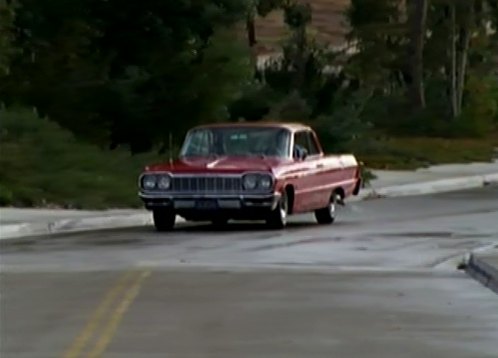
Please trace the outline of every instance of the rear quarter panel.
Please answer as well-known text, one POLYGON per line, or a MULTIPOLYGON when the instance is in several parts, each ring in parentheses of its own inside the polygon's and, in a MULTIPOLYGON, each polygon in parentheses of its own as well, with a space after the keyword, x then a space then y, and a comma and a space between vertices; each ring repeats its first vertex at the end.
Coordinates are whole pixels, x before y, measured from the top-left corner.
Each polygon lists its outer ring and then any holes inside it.
POLYGON ((322 208, 327 206, 333 192, 338 189, 343 191, 345 197, 352 195, 359 176, 359 166, 355 156, 347 153, 342 155, 332 155, 312 157, 300 162, 294 162, 276 169, 275 174, 277 178, 277 190, 284 190, 285 187, 292 186, 294 190, 294 196, 292 209, 293 213, 299 213, 306 212, 322 208))

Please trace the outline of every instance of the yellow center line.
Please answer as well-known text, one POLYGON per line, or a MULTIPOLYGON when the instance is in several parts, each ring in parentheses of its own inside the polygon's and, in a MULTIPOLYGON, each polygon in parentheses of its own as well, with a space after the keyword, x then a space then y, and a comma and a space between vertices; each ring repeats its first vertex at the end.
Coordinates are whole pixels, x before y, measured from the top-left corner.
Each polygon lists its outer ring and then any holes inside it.
POLYGON ((111 341, 124 315, 138 294, 140 290, 143 281, 150 275, 151 271, 142 271, 125 293, 122 300, 119 303, 113 312, 99 339, 96 343, 94 347, 87 356, 89 358, 93 358, 100 357, 104 352, 111 341))
POLYGON ((114 286, 109 290, 101 302, 87 322, 84 328, 81 332, 75 339, 63 356, 63 358, 75 358, 79 356, 84 349, 86 344, 94 334, 101 322, 103 318, 113 303, 126 288, 128 283, 136 273, 132 271, 121 276, 114 286))

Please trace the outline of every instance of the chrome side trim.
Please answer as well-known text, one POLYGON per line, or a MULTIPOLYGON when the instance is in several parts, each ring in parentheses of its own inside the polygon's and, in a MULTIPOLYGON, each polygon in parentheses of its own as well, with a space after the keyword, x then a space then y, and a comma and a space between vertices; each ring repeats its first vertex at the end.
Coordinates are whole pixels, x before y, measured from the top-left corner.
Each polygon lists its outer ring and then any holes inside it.
POLYGON ((300 195, 313 192, 325 190, 330 190, 346 185, 350 185, 356 182, 356 178, 352 178, 347 180, 341 181, 315 187, 307 189, 302 189, 294 191, 296 195, 300 195))

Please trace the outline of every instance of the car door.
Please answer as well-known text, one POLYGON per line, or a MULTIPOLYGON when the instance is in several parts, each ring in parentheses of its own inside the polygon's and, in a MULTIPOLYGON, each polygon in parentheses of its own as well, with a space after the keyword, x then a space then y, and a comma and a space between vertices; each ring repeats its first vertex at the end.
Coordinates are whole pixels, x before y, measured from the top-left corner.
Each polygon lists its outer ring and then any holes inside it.
POLYGON ((320 160, 323 155, 318 145, 312 140, 313 136, 311 130, 304 130, 294 133, 294 143, 293 154, 297 163, 297 174, 294 185, 295 189, 295 204, 294 208, 296 212, 302 212, 314 209, 323 201, 319 194, 320 177, 319 173, 326 169, 321 167, 320 160), (298 147, 306 150, 307 154, 303 160, 296 157, 298 147))
POLYGON ((315 160, 314 167, 315 169, 313 177, 314 207, 314 209, 326 207, 328 204, 333 190, 344 181, 344 175, 343 164, 339 155, 333 155, 325 156, 319 144, 318 138, 317 138, 315 133, 310 131, 309 135, 310 145, 313 150, 320 152, 321 156, 315 160))

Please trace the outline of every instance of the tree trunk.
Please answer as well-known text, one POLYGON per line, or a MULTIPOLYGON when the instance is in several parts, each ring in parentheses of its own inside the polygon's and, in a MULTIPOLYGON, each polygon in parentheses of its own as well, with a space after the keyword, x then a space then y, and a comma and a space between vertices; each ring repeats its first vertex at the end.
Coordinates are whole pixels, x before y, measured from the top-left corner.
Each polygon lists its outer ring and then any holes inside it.
POLYGON ((470 44, 472 29, 472 25, 474 17, 473 10, 472 2, 471 2, 467 16, 467 18, 463 26, 461 33, 461 51, 458 71, 457 84, 457 105, 458 115, 460 115, 462 111, 463 103, 463 95, 465 87, 465 80, 467 69, 468 55, 470 44))
POLYGON ((450 56, 451 60, 450 77, 450 98, 452 118, 454 119, 459 116, 458 104, 457 85, 457 64, 456 31, 456 6, 454 3, 450 5, 450 19, 451 23, 450 44, 450 56))
POLYGON ((252 14, 248 14, 246 20, 246 24, 247 38, 249 47, 253 47, 256 43, 255 22, 254 17, 252 14))
POLYGON ((428 0, 409 0, 409 19, 411 31, 410 60, 410 65, 412 81, 409 89, 410 97, 410 101, 415 109, 424 109, 426 103, 425 99, 424 76, 424 59, 423 55, 425 40, 426 27, 428 4, 428 0))
POLYGON ((296 69, 296 75, 294 85, 295 89, 300 89, 304 84, 306 76, 306 63, 307 55, 306 51, 307 45, 306 30, 306 26, 304 25, 297 29, 296 28, 297 48, 295 61, 296 69))
POLYGON ((470 30, 464 30, 463 41, 463 46, 460 58, 459 69, 458 73, 457 86, 457 102, 458 114, 460 114, 462 110, 463 104, 463 94, 465 87, 465 80, 467 67, 469 46, 470 46, 470 30))

